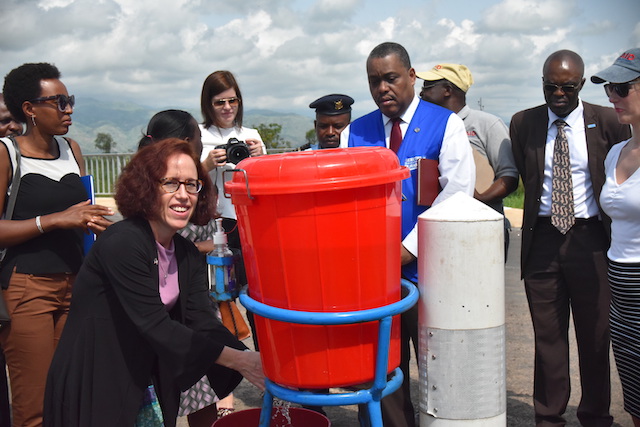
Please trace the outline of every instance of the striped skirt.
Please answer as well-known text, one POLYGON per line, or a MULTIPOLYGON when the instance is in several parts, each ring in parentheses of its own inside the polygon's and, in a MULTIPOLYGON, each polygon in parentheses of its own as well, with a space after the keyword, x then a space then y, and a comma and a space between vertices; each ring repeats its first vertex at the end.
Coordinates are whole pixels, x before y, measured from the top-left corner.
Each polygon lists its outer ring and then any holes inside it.
POLYGON ((640 263, 619 263, 610 261, 608 274, 611 290, 611 305, 610 316, 611 338, 614 355, 622 386, 624 398, 624 409, 632 415, 640 418, 640 263))

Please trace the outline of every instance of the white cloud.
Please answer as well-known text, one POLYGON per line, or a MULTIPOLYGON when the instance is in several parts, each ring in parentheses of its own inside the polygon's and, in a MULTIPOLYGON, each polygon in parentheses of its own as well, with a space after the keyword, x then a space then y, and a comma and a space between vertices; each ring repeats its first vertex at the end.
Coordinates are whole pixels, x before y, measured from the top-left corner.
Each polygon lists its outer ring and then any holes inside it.
POLYGON ((63 8, 67 6, 68 6, 74 2, 74 0, 43 0, 39 2, 37 6, 45 11, 47 11, 54 8, 63 8))
POLYGON ((392 39, 394 34, 394 31, 396 27, 396 22, 394 18, 390 17, 385 20, 379 23, 379 27, 381 31, 381 32, 380 36, 384 39, 392 39))
POLYGON ((601 34, 605 34, 610 31, 614 28, 616 24, 608 19, 604 19, 604 20, 587 23, 587 25, 577 27, 574 31, 578 34, 589 36, 601 34))
POLYGON ((363 0, 322 0, 314 3, 311 7, 309 13, 308 22, 314 31, 327 31, 331 29, 336 29, 340 28, 339 24, 347 21, 352 18, 358 8, 364 4, 363 0))
POLYGON ((475 28, 474 23, 470 20, 463 20, 459 27, 454 21, 445 18, 438 21, 438 25, 447 28, 449 31, 445 41, 445 47, 449 48, 460 45, 465 45, 473 48, 479 41, 481 37, 480 35, 475 33, 475 28))
POLYGON ((564 1, 560 2, 553 0, 505 0, 488 8, 484 17, 484 24, 493 31, 526 32, 533 32, 540 31, 541 28, 558 26, 564 24, 565 19, 574 15, 573 11, 576 7, 575 1, 564 1))
POLYGON ((288 41, 303 35, 303 31, 299 28, 279 28, 274 25, 268 13, 260 10, 257 14, 250 16, 246 23, 250 37, 255 40, 255 45, 262 58, 267 58, 273 55, 275 51, 288 41))
MULTIPOLYGON (((546 28, 544 34, 538 35, 534 35, 524 36, 533 43, 534 47, 533 55, 537 55, 541 54, 550 49, 557 50, 552 47, 565 44, 566 37, 569 32, 569 30, 565 28, 560 28, 556 29, 552 28, 546 28)), ((568 46, 564 45, 566 49, 568 46)))
POLYGON ((630 45, 631 46, 640 46, 640 22, 638 22, 633 30, 632 35, 632 39, 630 45))
POLYGON ((347 93, 356 99, 354 117, 374 108, 366 84, 365 60, 372 48, 383 41, 397 41, 407 48, 416 69, 428 69, 438 62, 460 62, 470 66, 476 82, 470 93, 473 108, 480 97, 488 110, 508 119, 516 110, 543 102, 538 82, 544 58, 559 48, 571 48, 583 55, 589 71, 611 62, 611 57, 629 47, 640 45, 640 25, 636 16, 621 21, 603 20, 593 0, 563 2, 548 0, 492 0, 483 8, 474 0, 466 8, 464 2, 425 2, 414 0, 392 4, 359 0, 245 0, 238 2, 207 0, 4 0, 0 17, 0 75, 25 62, 53 61, 61 70, 65 84, 77 95, 108 99, 122 99, 153 106, 197 109, 202 82, 207 75, 218 69, 230 69, 238 78, 248 108, 267 108, 309 114, 308 103, 319 96, 333 92, 347 93))
POLYGON ((207 26, 201 23, 198 23, 192 27, 184 28, 180 33, 182 43, 186 50, 191 51, 198 47, 201 42, 207 31, 207 26))

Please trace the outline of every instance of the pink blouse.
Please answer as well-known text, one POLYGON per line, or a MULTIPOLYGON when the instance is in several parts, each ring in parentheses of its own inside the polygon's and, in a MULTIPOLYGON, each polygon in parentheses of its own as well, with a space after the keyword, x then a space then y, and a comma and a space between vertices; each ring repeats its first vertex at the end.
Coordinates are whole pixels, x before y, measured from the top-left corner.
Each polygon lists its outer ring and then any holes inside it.
POLYGON ((159 291, 161 299, 167 310, 167 311, 171 310, 177 301, 179 296, 179 290, 178 273, 177 260, 175 254, 175 246, 173 241, 172 241, 169 248, 166 248, 157 242, 156 243, 158 254, 159 284, 159 291))

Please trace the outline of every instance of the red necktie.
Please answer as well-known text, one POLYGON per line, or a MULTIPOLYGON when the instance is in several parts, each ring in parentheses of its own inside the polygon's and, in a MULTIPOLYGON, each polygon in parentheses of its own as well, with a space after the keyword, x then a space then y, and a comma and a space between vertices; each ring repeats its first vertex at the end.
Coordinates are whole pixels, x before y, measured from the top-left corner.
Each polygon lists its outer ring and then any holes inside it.
POLYGON ((391 120, 393 121, 390 137, 390 149, 397 153, 401 145, 402 141, 402 133, 400 127, 400 122, 403 121, 399 118, 395 118, 391 120))

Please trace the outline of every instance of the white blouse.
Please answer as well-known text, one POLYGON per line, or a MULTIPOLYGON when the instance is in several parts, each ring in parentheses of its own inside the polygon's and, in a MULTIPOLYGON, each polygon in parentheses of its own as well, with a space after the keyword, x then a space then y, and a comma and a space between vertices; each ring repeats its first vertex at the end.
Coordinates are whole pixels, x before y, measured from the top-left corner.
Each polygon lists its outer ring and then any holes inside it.
MULTIPOLYGON (((262 139, 256 129, 242 127, 242 128, 233 127, 231 128, 221 128, 214 126, 206 128, 200 123, 200 128, 202 135, 202 140, 203 148, 201 160, 205 160, 210 151, 214 149, 216 146, 226 144, 230 138, 236 138, 240 141, 245 141, 248 139, 255 139, 262 142, 262 139)), ((235 169, 235 164, 231 163, 226 163, 223 167, 218 167, 210 172, 211 179, 218 189, 218 200, 217 209, 221 216, 225 218, 236 219, 236 213, 230 199, 224 196, 223 170, 235 169)), ((232 177, 228 173, 226 179, 230 180, 232 177)))
POLYGON ((626 140, 613 146, 607 156, 605 162, 606 180, 601 193, 600 200, 601 206, 605 213, 612 219, 611 245, 607 255, 613 261, 625 263, 640 263, 640 168, 635 171, 629 178, 620 184, 616 183, 616 167, 621 151, 630 140, 626 140))

